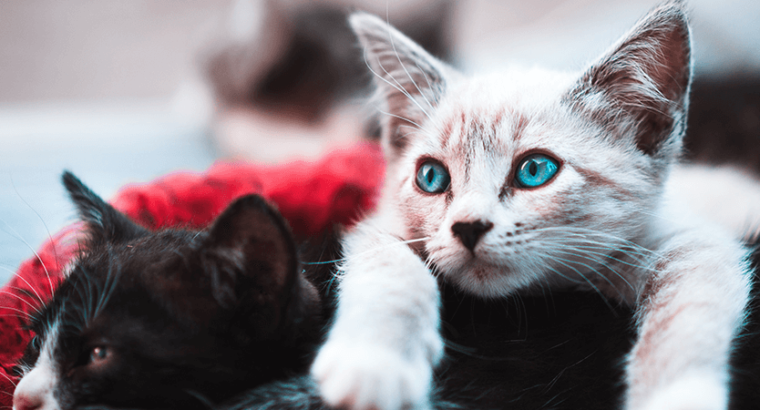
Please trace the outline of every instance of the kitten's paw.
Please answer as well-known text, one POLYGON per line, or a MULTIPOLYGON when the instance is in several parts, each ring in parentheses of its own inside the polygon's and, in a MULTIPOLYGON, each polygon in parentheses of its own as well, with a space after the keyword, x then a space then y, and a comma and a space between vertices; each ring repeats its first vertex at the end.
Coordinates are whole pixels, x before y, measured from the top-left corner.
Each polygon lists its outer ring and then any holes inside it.
POLYGON ((338 344, 328 342, 320 351, 312 367, 312 375, 317 380, 323 400, 331 406, 356 410, 378 410, 429 409, 428 397, 431 383, 432 371, 430 364, 422 358, 410 361, 394 350, 378 346, 338 344))
POLYGON ((728 391, 725 382, 720 381, 718 376, 708 374, 699 373, 681 377, 670 384, 657 390, 641 408, 643 410, 726 410, 728 403, 728 391))

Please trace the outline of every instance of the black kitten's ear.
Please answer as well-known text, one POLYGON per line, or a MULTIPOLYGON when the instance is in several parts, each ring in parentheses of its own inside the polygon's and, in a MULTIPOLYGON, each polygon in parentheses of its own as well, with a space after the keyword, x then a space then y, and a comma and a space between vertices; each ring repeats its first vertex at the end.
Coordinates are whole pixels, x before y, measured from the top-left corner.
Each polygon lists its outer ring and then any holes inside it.
POLYGON ((454 71, 427 52, 412 40, 377 17, 366 13, 353 13, 348 20, 364 48, 366 61, 373 74, 388 115, 384 115, 382 139, 388 150, 390 160, 394 159, 407 144, 407 135, 411 129, 418 128, 427 118, 445 92, 447 78, 455 75, 454 71))
POLYGON ((214 222, 202 247, 204 270, 212 276, 213 292, 215 298, 223 306, 237 306, 238 308, 251 310, 251 319, 261 328, 273 328, 279 323, 285 310, 298 285, 298 263, 296 247, 287 224, 277 211, 258 195, 250 195, 238 199, 224 211, 222 215, 214 222))
POLYGON ((81 219, 85 222, 91 243, 114 242, 121 242, 147 234, 146 230, 133 222, 126 216, 101 199, 70 172, 65 171, 62 176, 63 183, 77 209, 81 219))
POLYGON ((679 0, 663 4, 650 11, 608 54, 604 56, 585 73, 578 85, 569 96, 573 104, 589 114, 597 121, 609 127, 613 134, 633 134, 637 148, 651 156, 671 156, 678 152, 685 129, 691 73, 690 34, 687 17, 679 0))

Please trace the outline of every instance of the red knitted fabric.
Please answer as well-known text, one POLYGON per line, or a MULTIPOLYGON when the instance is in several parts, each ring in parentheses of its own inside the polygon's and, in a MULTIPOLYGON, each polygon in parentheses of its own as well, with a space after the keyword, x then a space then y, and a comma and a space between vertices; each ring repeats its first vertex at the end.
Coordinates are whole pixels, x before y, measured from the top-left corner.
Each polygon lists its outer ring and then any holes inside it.
MULTIPOLYGON (((335 223, 349 224, 363 212, 374 207, 383 173, 384 163, 379 148, 373 144, 361 144, 349 149, 332 152, 316 162, 299 161, 275 166, 267 166, 239 163, 217 163, 204 173, 175 173, 144 185, 131 185, 122 189, 111 203, 118 209, 148 228, 178 227, 201 228, 210 223, 233 200, 243 195, 257 193, 273 201, 290 224, 296 236, 308 236, 316 234, 335 223)), ((20 357, 30 338, 29 332, 23 329, 24 318, 52 294, 53 289, 60 280, 61 269, 78 253, 77 238, 79 223, 65 229, 41 246, 36 255, 21 264, 16 275, 0 291, 0 407, 12 405, 12 395, 16 381, 11 375, 11 368, 20 357)))

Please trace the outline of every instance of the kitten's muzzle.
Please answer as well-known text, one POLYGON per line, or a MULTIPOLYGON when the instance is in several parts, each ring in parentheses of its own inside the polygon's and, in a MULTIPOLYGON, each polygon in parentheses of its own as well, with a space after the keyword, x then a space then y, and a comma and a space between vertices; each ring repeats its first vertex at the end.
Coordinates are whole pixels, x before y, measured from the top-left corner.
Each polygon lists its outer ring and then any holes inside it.
POLYGON ((18 384, 14 393, 13 402, 13 410, 57 410, 57 406, 52 396, 53 384, 53 376, 48 367, 41 367, 37 366, 25 375, 18 384))
POLYGON ((493 227, 493 222, 476 220, 472 222, 458 222, 452 225, 452 231, 454 236, 458 237, 464 246, 472 252, 482 236, 493 227))

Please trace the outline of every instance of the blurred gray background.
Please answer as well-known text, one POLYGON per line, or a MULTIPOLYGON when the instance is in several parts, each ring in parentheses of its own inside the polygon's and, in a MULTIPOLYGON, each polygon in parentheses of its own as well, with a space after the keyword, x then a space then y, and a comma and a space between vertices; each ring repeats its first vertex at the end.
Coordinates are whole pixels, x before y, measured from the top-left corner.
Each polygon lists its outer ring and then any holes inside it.
POLYGON ((193 68, 196 49, 214 18, 226 8, 227 1, 165 1, 31 0, 0 1, 0 284, 48 237, 75 218, 75 213, 59 183, 62 170, 68 168, 104 198, 110 198, 123 184, 148 181, 160 175, 179 170, 203 171, 217 157, 203 122, 177 114, 172 101, 183 78, 193 68))
MULTIPOLYGON (((74 219, 74 213, 59 184, 61 170, 70 169, 106 199, 125 184, 146 181, 175 170, 202 171, 221 155, 210 131, 207 101, 195 101, 194 85, 197 81, 197 51, 210 39, 229 13, 231 0, 65 0, 3 0, 0 4, 0 284, 52 233, 74 219)), ((465 0, 453 2, 447 31, 456 64, 467 69, 492 69, 515 62, 581 66, 615 40, 656 1, 565 0, 465 0)), ((753 0, 708 1, 696 0, 692 2, 698 75, 722 77, 760 72, 760 2, 753 0)), ((390 13, 405 13, 404 6, 424 10, 433 0, 400 1, 320 0, 346 7, 388 9, 390 13)), ((281 0, 297 5, 307 0, 281 0)))

